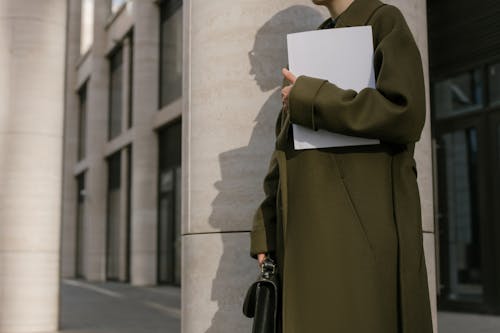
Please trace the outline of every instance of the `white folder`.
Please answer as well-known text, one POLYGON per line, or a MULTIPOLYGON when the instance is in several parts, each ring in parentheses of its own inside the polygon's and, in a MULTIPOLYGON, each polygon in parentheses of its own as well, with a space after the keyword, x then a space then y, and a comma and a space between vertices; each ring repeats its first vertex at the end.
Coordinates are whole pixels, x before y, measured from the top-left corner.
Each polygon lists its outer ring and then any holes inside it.
MULTIPOLYGON (((296 77, 303 75, 325 79, 343 89, 352 89, 358 92, 362 89, 368 87, 375 88, 375 79, 373 63, 373 47, 372 26, 363 26, 347 27, 331 29, 323 29, 287 34, 287 42, 289 69, 296 77)), ((320 129, 316 131, 297 124, 292 124, 295 150, 327 147, 359 145, 379 144, 381 140, 354 136, 349 136, 320 129)), ((334 113, 334 109, 328 111, 334 113)))

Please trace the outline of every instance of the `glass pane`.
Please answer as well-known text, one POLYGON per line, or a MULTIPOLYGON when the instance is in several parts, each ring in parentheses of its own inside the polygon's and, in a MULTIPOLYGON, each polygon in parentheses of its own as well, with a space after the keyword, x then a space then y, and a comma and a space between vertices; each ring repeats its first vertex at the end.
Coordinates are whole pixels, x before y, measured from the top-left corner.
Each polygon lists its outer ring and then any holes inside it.
POLYGON ((479 233, 479 220, 477 194, 477 131, 474 127, 442 135, 442 146, 445 163, 444 167, 445 179, 439 180, 445 182, 446 200, 440 204, 441 208, 446 206, 446 210, 441 212, 445 217, 447 224, 447 244, 441 244, 447 254, 448 272, 449 279, 448 283, 449 299, 469 300, 480 299, 483 292, 482 287, 480 242, 479 233))
POLYGON ((111 0, 111 9, 112 13, 114 13, 127 1, 125 0, 111 0))
POLYGON ((134 37, 133 30, 129 37, 129 45, 128 78, 128 128, 131 128, 133 124, 133 94, 134 88, 133 84, 134 80, 133 76, 134 66, 134 37))
POLYGON ((496 105, 500 104, 500 63, 496 64, 489 67, 489 94, 490 104, 495 105, 496 105))
POLYGON ((119 189, 121 186, 121 161, 120 152, 117 152, 110 157, 108 161, 108 180, 109 188, 110 190, 119 189))
POLYGON ((82 174, 77 177, 77 210, 76 233, 76 277, 83 277, 84 273, 84 252, 85 248, 84 246, 85 206, 85 176, 86 175, 82 174))
POLYGON ((175 199, 175 240, 174 244, 175 258, 175 265, 174 269, 175 275, 175 283, 180 284, 181 282, 181 220, 181 166, 176 167, 176 182, 175 186, 176 190, 175 199))
POLYGON ((78 160, 82 160, 86 155, 86 133, 87 111, 87 97, 86 84, 84 84, 79 93, 79 103, 80 101, 79 109, 79 113, 78 136, 78 160))
POLYGON ((123 53, 120 47, 112 56, 110 60, 110 101, 109 124, 109 140, 115 137, 121 133, 122 123, 122 112, 123 74, 122 58, 123 53))
MULTIPOLYGON (((159 250, 159 282, 172 282, 173 269, 172 260, 173 255, 172 248, 172 232, 174 220, 172 219, 173 215, 173 198, 172 187, 168 186, 164 192, 161 188, 160 196, 159 219, 159 242, 158 246, 159 250)), ((169 180, 164 183, 172 184, 173 176, 173 170, 166 170, 161 172, 160 178, 163 183, 165 180, 169 180)))
POLYGON ((177 121, 164 128, 159 132, 159 195, 160 199, 159 216, 159 261, 160 282, 174 283, 180 286, 181 280, 181 175, 181 121, 177 121))
POLYGON ((108 234, 107 241, 108 239, 107 254, 107 279, 119 279, 120 273, 119 269, 120 267, 120 206, 120 189, 113 189, 108 194, 108 207, 109 211, 108 220, 108 226, 107 230, 108 234))
POLYGON ((182 0, 170 0, 163 2, 161 9, 161 25, 160 68, 160 107, 165 105, 181 97, 182 91, 182 0))
POLYGON ((498 161, 497 160, 498 164, 496 165, 500 165, 500 123, 497 127, 497 149, 498 149, 497 153, 498 161))
POLYGON ((483 104, 482 96, 483 86, 481 78, 481 71, 478 69, 442 81, 436 82, 434 88, 434 96, 436 117, 438 118, 449 117, 466 112, 478 110, 482 108, 483 104))
POLYGON ((106 278, 115 280, 120 279, 120 275, 121 261, 124 254, 122 245, 124 239, 122 218, 121 209, 121 152, 117 152, 110 157, 108 161, 108 199, 107 236, 107 267, 106 278))
POLYGON ((81 25, 80 48, 80 53, 83 54, 90 48, 93 42, 93 26, 94 16, 93 18, 94 12, 94 0, 82 0, 81 5, 81 25))

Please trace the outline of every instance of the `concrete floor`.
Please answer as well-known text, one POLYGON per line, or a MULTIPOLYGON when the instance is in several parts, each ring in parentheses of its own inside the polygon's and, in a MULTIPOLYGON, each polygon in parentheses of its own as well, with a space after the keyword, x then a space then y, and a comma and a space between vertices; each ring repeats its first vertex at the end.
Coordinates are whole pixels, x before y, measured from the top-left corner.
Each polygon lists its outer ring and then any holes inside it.
MULTIPOLYGON (((143 287, 136 287, 123 283, 98 283, 69 279, 64 279, 61 285, 61 312, 60 333, 180 333, 180 288, 167 286, 143 287)), ((439 333, 500 333, 500 316, 492 316, 471 314, 455 313, 440 311, 438 315, 439 333)))
POLYGON ((91 283, 86 281, 64 279, 61 284, 61 310, 60 333, 175 333, 180 332, 180 288, 167 286, 145 287, 136 287, 123 283, 108 282, 104 283, 91 283))
POLYGON ((500 316, 495 316, 471 314, 455 313, 440 311, 438 313, 438 321, 439 333, 496 333, 500 332, 500 316))

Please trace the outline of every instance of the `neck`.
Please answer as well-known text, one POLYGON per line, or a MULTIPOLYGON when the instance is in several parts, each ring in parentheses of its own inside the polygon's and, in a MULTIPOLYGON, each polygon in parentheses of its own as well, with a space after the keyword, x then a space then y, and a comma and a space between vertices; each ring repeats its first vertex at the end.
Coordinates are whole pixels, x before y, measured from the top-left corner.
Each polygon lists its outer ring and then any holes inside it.
POLYGON ((348 8, 351 3, 356 0, 334 0, 326 3, 325 5, 328 9, 332 17, 336 19, 344 10, 348 8))

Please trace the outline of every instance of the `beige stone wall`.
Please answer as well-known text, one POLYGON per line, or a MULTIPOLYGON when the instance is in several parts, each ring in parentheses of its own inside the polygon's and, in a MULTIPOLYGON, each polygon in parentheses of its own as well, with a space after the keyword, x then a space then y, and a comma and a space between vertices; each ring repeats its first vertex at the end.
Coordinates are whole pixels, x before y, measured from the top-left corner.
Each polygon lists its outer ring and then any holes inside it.
POLYGON ((38 1, 18 0, 0 1, 0 333, 56 331, 58 322, 59 260, 62 172, 63 105, 65 40, 66 32, 66 2, 57 0, 38 1))
MULTIPOLYGON (((281 107, 280 92, 281 77, 280 69, 287 64, 285 37, 287 33, 313 29, 329 14, 325 8, 316 6, 307 0, 245 1, 236 3, 229 0, 208 1, 198 0, 186 0, 185 5, 185 68, 183 126, 183 313, 182 321, 183 333, 248 331, 252 322, 241 315, 241 304, 247 287, 257 276, 257 263, 248 256, 249 240, 248 234, 254 210, 262 199, 262 181, 266 171, 274 140, 274 121, 281 107), (249 57, 251 49, 256 53, 249 57)), ((422 139, 417 146, 416 155, 423 212, 424 244, 431 287, 432 303, 435 319, 436 307, 435 302, 433 206, 429 114, 422 139)), ((428 66, 427 51, 426 5, 424 0, 400 1, 391 1, 402 10, 418 42, 426 71, 428 66)))

